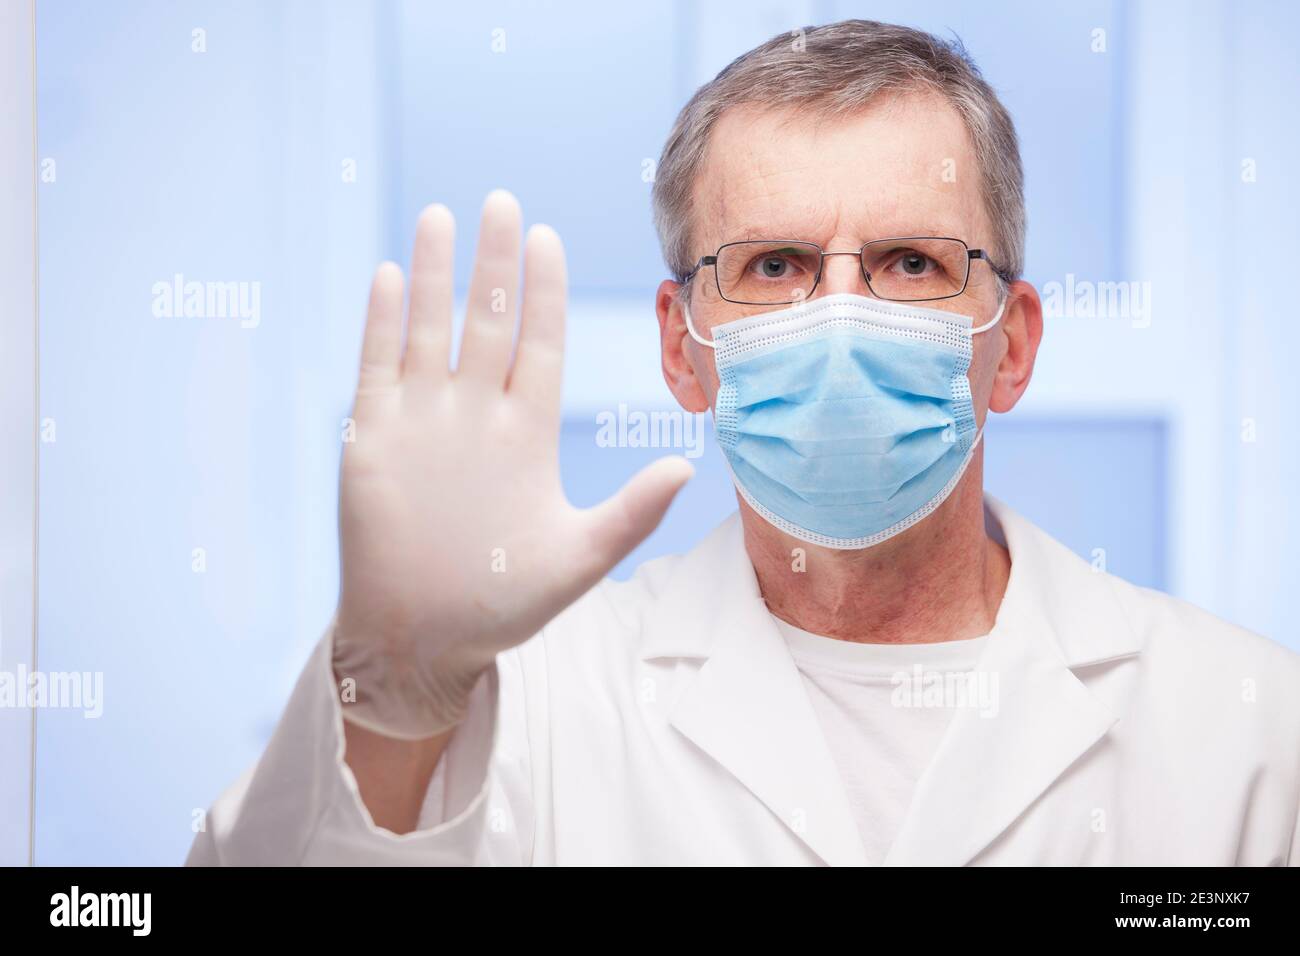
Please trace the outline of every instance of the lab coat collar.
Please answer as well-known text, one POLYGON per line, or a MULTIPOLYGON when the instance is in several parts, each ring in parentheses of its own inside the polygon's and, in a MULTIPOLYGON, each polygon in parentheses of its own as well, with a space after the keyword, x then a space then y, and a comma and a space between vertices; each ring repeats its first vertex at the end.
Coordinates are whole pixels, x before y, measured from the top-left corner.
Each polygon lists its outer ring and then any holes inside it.
MULTIPOLYGON (((1113 592, 1110 580, 990 495, 985 497, 986 523, 991 534, 1007 546, 1013 565, 1004 597, 977 670, 998 675, 997 716, 983 716, 974 708, 957 708, 932 761, 916 783, 912 803, 884 863, 961 865, 975 857, 1117 721, 1118 715, 1090 691, 1071 669, 1137 655, 1141 646, 1113 592)), ((744 546, 742 521, 736 512, 674 566, 647 616, 641 658, 700 658, 706 662, 688 678, 668 716, 672 725, 731 772, 827 864, 860 865, 867 862, 842 782, 797 669, 764 602, 744 546)))

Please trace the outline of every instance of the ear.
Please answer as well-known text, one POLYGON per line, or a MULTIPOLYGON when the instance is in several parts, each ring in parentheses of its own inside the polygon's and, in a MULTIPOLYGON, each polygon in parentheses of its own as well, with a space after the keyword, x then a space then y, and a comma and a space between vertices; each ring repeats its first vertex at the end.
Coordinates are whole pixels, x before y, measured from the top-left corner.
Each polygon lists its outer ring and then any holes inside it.
POLYGON ((711 376, 713 371, 711 350, 701 346, 690 336, 678 296, 679 284, 671 280, 664 280, 658 288, 656 296, 656 312, 659 320, 661 344, 661 364, 665 382, 683 409, 693 413, 706 412, 710 407, 710 394, 716 391, 716 382, 711 389, 708 382, 701 379, 701 373, 711 376))
POLYGON ((1008 300, 1000 325, 1005 337, 1006 347, 996 369, 988 406, 991 411, 1002 413, 1012 410, 1029 384, 1043 331, 1041 302, 1035 287, 1021 279, 1011 285, 1008 300))

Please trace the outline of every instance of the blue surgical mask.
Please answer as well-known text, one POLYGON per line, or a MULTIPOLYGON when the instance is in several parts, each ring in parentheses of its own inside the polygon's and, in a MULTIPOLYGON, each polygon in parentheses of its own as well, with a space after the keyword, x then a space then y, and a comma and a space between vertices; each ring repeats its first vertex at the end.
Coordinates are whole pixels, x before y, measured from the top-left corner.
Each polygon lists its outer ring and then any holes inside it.
POLYGON ((836 549, 862 549, 891 538, 929 515, 949 496, 963 474, 983 433, 977 427, 967 375, 972 353, 972 336, 991 328, 1000 320, 1005 302, 991 321, 978 327, 963 314, 849 294, 834 294, 715 326, 711 341, 700 336, 686 313, 689 334, 703 345, 714 348, 720 386, 714 408, 715 430, 738 490, 751 507, 774 526, 800 540, 836 549))

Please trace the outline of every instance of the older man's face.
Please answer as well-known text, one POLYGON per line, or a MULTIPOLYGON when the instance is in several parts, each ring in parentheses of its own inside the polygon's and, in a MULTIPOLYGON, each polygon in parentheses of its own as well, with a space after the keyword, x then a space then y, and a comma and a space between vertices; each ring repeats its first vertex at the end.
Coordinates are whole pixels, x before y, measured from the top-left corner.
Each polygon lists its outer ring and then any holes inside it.
MULTIPOLYGON (((828 251, 855 251, 869 240, 905 236, 933 236, 962 238, 971 248, 990 248, 992 234, 981 196, 981 179, 964 126, 954 109, 933 96, 909 95, 880 101, 853 117, 831 119, 749 108, 726 113, 714 131, 702 176, 697 180, 692 255, 712 254, 723 243, 749 239, 795 239, 816 242, 828 251)), ((980 325, 997 310, 997 283, 988 263, 973 261, 968 289, 961 296, 920 305, 972 315, 980 325)), ((720 301, 711 269, 704 269, 692 282, 691 315, 700 330, 764 309, 720 301)), ((978 417, 982 422, 994 368, 1001 354, 1000 335, 977 336, 970 376, 978 417)), ((814 297, 843 292, 871 295, 855 256, 828 257, 814 297)), ((718 387, 711 351, 688 344, 690 361, 712 405, 718 387)))

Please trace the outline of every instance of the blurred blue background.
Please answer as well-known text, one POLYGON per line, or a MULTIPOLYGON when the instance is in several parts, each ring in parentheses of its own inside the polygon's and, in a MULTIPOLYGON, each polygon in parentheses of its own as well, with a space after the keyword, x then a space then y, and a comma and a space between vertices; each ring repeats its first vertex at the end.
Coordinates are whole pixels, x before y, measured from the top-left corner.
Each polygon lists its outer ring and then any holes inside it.
MULTIPOLYGON (((39 593, 41 669, 104 672, 105 713, 98 721, 54 709, 38 715, 35 856, 39 864, 180 863, 192 838, 191 819, 259 755, 302 663, 331 615, 337 583, 335 516, 341 420, 348 414, 369 274, 383 257, 405 263, 418 209, 439 199, 458 215, 458 273, 467 278, 480 201, 498 185, 518 194, 528 220, 552 223, 566 240, 572 281, 562 458, 566 488, 579 505, 603 498, 660 450, 597 447, 597 413, 673 407, 659 372, 653 291, 665 274, 650 221, 648 168, 686 97, 734 57, 777 32, 852 16, 895 21, 962 38, 1018 121, 1028 179, 1031 282, 1150 282, 1152 310, 1144 320, 1052 316, 1026 402, 988 427, 987 487, 1086 557, 1137 583, 1167 590, 1295 648, 1300 644, 1289 596, 1300 576, 1294 384, 1300 325, 1293 314, 1297 63, 1289 39, 1300 34, 1300 8, 1287 2, 834 2, 598 3, 120 2, 41 0, 37 28, 40 200, 41 410, 58 434, 41 446, 39 593), (153 285, 184 278, 260 284, 260 320, 156 317, 153 285)), ((695 478, 653 537, 617 570, 620 577, 650 555, 685 549, 735 506, 729 483, 710 435, 695 478)))

